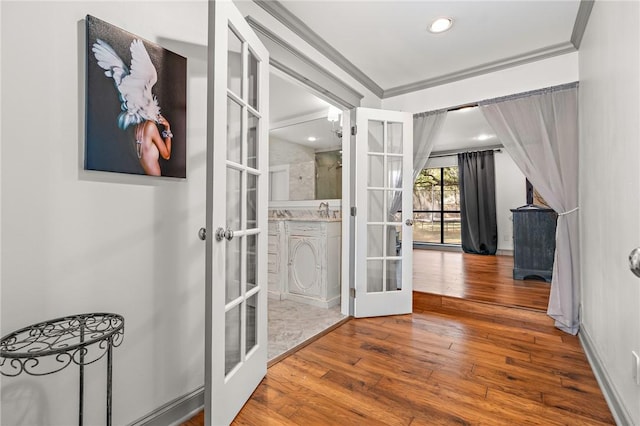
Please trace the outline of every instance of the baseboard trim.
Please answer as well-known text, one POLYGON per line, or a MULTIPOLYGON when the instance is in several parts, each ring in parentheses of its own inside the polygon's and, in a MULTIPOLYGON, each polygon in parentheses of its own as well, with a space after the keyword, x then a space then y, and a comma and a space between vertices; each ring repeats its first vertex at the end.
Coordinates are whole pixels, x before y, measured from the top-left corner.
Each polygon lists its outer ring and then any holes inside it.
POLYGON ((204 388, 203 386, 193 391, 177 398, 160 407, 143 417, 130 424, 130 426, 155 426, 178 425, 191 418, 204 408, 204 388))
POLYGON ((580 332, 578 336, 593 372, 615 420, 617 425, 633 425, 631 416, 626 407, 622 404, 622 400, 615 388, 605 368, 601 358, 589 334, 585 328, 584 324, 581 324, 580 332))
POLYGON ((514 253, 514 251, 513 250, 503 249, 498 249, 496 253, 496 255, 505 256, 509 256, 513 257, 514 253))

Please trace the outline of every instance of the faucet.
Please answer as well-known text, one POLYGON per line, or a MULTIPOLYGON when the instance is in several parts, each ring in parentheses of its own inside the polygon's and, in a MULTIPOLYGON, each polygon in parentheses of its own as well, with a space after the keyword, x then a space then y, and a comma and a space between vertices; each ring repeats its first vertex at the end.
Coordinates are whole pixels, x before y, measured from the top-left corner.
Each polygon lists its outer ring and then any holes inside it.
POLYGON ((320 217, 324 217, 329 218, 329 203, 327 202, 321 202, 319 206, 319 209, 320 217))

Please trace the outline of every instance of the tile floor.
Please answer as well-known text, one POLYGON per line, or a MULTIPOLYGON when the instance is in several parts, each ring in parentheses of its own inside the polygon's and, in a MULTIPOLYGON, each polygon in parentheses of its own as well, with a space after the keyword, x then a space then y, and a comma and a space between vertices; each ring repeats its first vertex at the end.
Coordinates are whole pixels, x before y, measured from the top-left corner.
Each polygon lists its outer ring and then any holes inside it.
POLYGON ((326 309, 289 300, 280 300, 269 299, 268 304, 268 359, 271 360, 308 339, 342 320, 345 316, 340 313, 340 306, 326 309))

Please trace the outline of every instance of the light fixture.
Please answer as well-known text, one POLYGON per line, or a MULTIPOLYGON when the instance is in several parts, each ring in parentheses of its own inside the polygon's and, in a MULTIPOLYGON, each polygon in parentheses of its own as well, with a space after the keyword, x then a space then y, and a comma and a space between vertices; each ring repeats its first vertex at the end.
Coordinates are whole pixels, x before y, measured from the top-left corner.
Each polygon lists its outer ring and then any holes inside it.
POLYGON ((474 106, 466 106, 459 108, 453 111, 458 112, 467 112, 472 110, 477 107, 474 106))
POLYGON ((429 28, 429 31, 433 33, 441 33, 450 29, 453 23, 453 19, 451 18, 441 17, 443 18, 438 18, 433 21, 429 28))
POLYGON ((336 122, 340 120, 342 113, 340 109, 330 105, 327 114, 327 120, 331 122, 336 122))
POLYGON ((315 142, 317 139, 316 137, 312 136, 311 136, 307 138, 307 141, 311 142, 315 142))
POLYGON ((492 136, 493 135, 481 134, 476 137, 476 139, 479 141, 484 141, 490 139, 492 136))

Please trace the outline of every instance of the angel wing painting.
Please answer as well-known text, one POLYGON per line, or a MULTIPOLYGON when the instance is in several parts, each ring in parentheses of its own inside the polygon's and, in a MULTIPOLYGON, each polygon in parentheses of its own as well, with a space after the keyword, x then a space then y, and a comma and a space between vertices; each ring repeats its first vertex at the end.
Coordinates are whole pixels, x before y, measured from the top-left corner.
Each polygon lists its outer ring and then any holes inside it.
MULTIPOLYGON (((88 41, 90 45, 93 67, 88 67, 88 76, 91 81, 92 72, 99 68, 103 81, 93 76, 96 84, 104 87, 104 81, 110 82, 115 89, 111 89, 111 93, 101 93, 100 100, 112 105, 114 100, 118 102, 118 112, 114 123, 110 126, 113 132, 114 125, 121 131, 120 136, 129 138, 129 144, 133 141, 138 164, 144 174, 157 176, 164 175, 163 168, 168 169, 176 149, 174 132, 168 119, 160 113, 160 102, 154 92, 163 76, 157 69, 145 45, 154 45, 118 29, 122 36, 114 38, 114 27, 88 15, 88 41), (109 26, 108 31, 100 31, 100 27, 109 26), (128 45, 128 49, 123 51, 122 47, 128 45), (107 40, 106 36, 110 36, 112 40, 107 40)), ((166 57, 169 54, 175 55, 158 46, 156 50, 166 57)), ((173 93, 168 93, 163 98, 168 103, 172 103, 173 93)), ((103 149, 115 149, 116 141, 109 145, 103 149)), ((180 57, 183 61, 183 68, 186 68, 186 60, 180 57)), ((186 80, 183 85, 183 93, 186 92, 186 80)), ((175 70, 171 70, 170 76, 175 75, 175 70)), ((184 149, 184 138, 181 138, 182 147, 184 149)), ((181 126, 185 126, 183 116, 181 126)), ((167 61, 158 61, 164 65, 167 61)), ((91 99, 87 106, 91 107, 91 99)), ((182 99, 182 106, 186 102, 182 99)), ((107 117, 101 116, 103 121, 107 117)), ((171 83, 172 88, 177 87, 171 83)))

